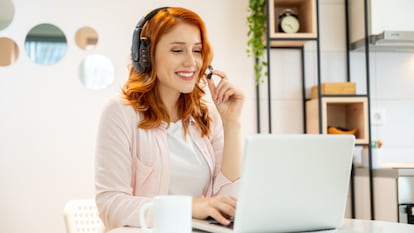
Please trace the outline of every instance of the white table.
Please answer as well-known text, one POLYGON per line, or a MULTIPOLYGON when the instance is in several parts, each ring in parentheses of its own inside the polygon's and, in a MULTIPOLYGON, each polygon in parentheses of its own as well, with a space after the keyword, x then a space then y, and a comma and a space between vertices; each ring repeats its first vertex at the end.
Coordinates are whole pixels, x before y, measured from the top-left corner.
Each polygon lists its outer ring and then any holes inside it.
MULTIPOLYGON (((370 233, 414 233, 414 225, 398 223, 379 221, 364 220, 354 219, 345 219, 344 223, 342 227, 336 230, 324 231, 320 232, 327 233, 370 233)), ((127 227, 123 227, 121 228, 117 228, 110 231, 107 233, 145 233, 141 229, 137 228, 127 227)), ((199 231, 193 231, 195 233, 199 231)))

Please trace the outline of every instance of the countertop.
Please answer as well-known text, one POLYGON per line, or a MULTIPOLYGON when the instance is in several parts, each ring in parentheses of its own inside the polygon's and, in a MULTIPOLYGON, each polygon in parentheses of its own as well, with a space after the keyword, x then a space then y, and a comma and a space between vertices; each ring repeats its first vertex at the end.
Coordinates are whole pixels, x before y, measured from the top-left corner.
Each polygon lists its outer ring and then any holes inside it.
MULTIPOLYGON (((317 232, 330 233, 414 233, 414 225, 407 224, 395 223, 381 221, 377 221, 354 219, 345 219, 343 226, 338 229, 334 230, 322 231, 317 232)), ((138 228, 128 228, 124 227, 122 228, 117 228, 110 231, 107 233, 147 233, 138 228)), ((200 233, 200 231, 193 231, 193 233, 200 233)))
MULTIPOLYGON (((406 176, 414 176, 414 167, 388 167, 384 166, 378 169, 374 169, 372 170, 374 178, 375 177, 385 177, 396 178, 406 176)), ((356 167, 354 170, 354 175, 357 176, 368 176, 369 174, 369 170, 368 168, 364 168, 356 167)))

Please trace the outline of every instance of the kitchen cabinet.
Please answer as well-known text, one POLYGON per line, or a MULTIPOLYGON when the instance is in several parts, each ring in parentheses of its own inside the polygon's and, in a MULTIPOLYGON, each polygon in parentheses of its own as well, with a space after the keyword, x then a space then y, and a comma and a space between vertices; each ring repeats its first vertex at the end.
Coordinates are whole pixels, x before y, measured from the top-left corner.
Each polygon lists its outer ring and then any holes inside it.
MULTIPOLYGON (((406 20, 412 18, 414 6, 414 1, 410 0, 395 0, 391 1, 387 0, 367 0, 368 4, 367 14, 368 20, 367 24, 368 28, 368 35, 376 35, 385 31, 391 30, 392 31, 414 31, 414 25, 411 20, 406 20)), ((364 1, 358 0, 348 0, 350 8, 349 9, 350 14, 349 19, 350 27, 352 28, 350 36, 351 42, 354 42, 359 40, 365 38, 365 31, 363 21, 364 23, 364 1)))
MULTIPOLYGON (((414 168, 381 168, 373 170, 374 196, 375 211, 374 212, 376 220, 395 222, 400 222, 409 223, 409 220, 413 221, 412 213, 407 213, 407 205, 414 205, 414 196, 412 195, 414 192, 414 168)), ((369 177, 369 169, 365 168, 356 168, 354 172, 355 194, 354 193, 355 203, 355 217, 359 219, 371 219, 370 204, 369 177)))
MULTIPOLYGON (((387 0, 367 0, 368 9, 367 10, 367 16, 368 20, 367 25, 368 30, 367 35, 376 35, 386 31, 414 31, 414 25, 411 20, 406 20, 412 18, 414 6, 414 1, 410 0, 395 0, 391 1, 387 0)), ((352 29, 350 35, 351 43, 359 40, 365 38, 365 32, 364 17, 364 1, 358 0, 349 0, 349 24, 352 29)))

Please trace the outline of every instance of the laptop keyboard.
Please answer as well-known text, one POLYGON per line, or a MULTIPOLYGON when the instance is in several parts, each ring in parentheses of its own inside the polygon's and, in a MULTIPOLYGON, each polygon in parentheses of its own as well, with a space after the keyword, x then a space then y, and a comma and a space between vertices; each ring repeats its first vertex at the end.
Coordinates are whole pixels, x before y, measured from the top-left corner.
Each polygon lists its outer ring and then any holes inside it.
POLYGON ((208 218, 207 219, 207 220, 209 223, 210 224, 218 225, 224 227, 231 229, 233 229, 234 223, 234 219, 231 219, 231 223, 228 225, 224 225, 220 223, 214 219, 210 217, 208 218))

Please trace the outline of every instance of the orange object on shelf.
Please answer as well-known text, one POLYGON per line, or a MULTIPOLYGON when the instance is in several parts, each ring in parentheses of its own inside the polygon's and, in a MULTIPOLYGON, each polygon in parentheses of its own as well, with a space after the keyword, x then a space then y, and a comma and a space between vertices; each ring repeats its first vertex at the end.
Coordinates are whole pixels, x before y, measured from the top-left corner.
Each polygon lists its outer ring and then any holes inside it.
POLYGON ((342 128, 340 127, 328 127, 328 134, 349 134, 356 135, 357 130, 355 129, 350 129, 352 130, 342 128))

